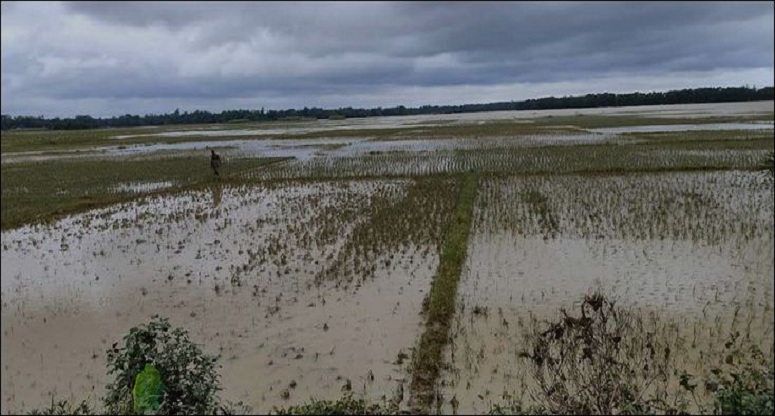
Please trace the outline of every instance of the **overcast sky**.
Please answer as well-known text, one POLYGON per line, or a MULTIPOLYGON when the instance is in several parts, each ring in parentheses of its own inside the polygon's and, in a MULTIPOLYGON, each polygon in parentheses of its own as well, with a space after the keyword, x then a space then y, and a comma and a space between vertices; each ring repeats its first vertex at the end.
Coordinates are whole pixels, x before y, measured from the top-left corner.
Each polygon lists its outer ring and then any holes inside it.
POLYGON ((168 113, 176 110, 280 109, 310 107, 383 107, 478 103, 603 92, 659 91, 710 86, 774 85, 773 2, 426 2, 3 2, 2 7, 2 114, 70 117, 81 114, 103 117, 126 114, 168 113))

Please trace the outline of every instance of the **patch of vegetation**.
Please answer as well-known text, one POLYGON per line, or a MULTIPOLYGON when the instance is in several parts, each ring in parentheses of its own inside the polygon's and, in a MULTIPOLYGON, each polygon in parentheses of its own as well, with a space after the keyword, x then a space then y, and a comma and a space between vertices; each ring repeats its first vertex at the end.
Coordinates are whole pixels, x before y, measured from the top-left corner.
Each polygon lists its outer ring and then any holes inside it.
POLYGON ((773 370, 771 367, 767 374, 760 371, 748 371, 727 373, 721 382, 715 382, 718 389, 714 399, 714 414, 731 415, 772 415, 775 411, 775 399, 773 385, 773 370))
POLYGON ((71 403, 67 400, 62 400, 54 402, 53 398, 50 406, 45 408, 32 410, 27 414, 32 415, 89 415, 96 414, 96 410, 85 400, 84 400, 77 404, 71 403))
MULTIPOLYGON (((682 382, 683 387, 693 393, 696 385, 701 383, 706 390, 713 395, 712 411, 714 414, 761 415, 772 415, 775 411, 775 365, 772 360, 772 356, 766 357, 759 349, 748 346, 739 332, 734 332, 725 343, 726 355, 722 363, 711 370, 711 375, 704 379, 693 380, 687 374, 682 382), (697 382, 692 385, 691 381, 697 382)), ((702 410, 707 412, 707 408, 712 406, 708 406, 702 410)))
POLYGON ((563 309, 561 319, 551 323, 543 330, 535 330, 527 334, 529 350, 521 353, 522 357, 529 359, 531 364, 531 374, 537 383, 539 390, 532 398, 545 407, 549 412, 559 414, 619 414, 633 411, 649 413, 666 410, 664 404, 666 397, 660 394, 648 399, 644 396, 654 381, 666 379, 669 372, 670 349, 651 333, 635 336, 635 317, 598 292, 585 296, 580 306, 578 316, 571 316, 563 309))
POLYGON ((397 403, 383 400, 383 403, 375 403, 369 404, 363 399, 354 399, 351 392, 347 394, 335 401, 327 400, 319 400, 313 399, 308 403, 290 406, 286 408, 277 408, 276 406, 270 414, 279 415, 393 415, 399 413, 397 403))
POLYGON ((132 159, 57 159, 40 162, 22 162, 2 165, 0 183, 3 198, 0 202, 2 209, 2 229, 6 230, 25 224, 54 220, 66 215, 128 201, 144 196, 179 191, 200 186, 237 180, 246 171, 258 169, 285 158, 234 158, 229 160, 220 179, 215 177, 209 167, 209 157, 178 157, 132 159), (116 188, 121 183, 139 183, 172 182, 172 188, 139 192, 122 191, 116 188))
POLYGON ((583 129, 617 127, 625 127, 645 125, 670 125, 693 124, 708 124, 742 122, 755 121, 767 121, 772 120, 772 114, 765 114, 753 116, 722 116, 700 117, 688 117, 684 118, 676 117, 652 117, 636 115, 616 114, 617 115, 591 114, 576 114, 578 115, 560 116, 550 116, 537 119, 536 122, 547 125, 572 125, 583 129))
POLYGON ((422 132, 422 136, 428 138, 441 137, 439 138, 462 137, 492 137, 507 136, 514 137, 522 135, 565 134, 578 134, 579 130, 570 126, 548 126, 538 123, 527 123, 510 120, 504 121, 498 120, 496 121, 489 121, 482 123, 471 122, 471 123, 425 127, 422 132))
POLYGON ((255 137, 267 136, 260 130, 275 128, 289 128, 299 126, 299 122, 282 122, 278 121, 259 125, 240 123, 213 125, 185 126, 167 126, 156 128, 115 129, 36 131, 3 131, 0 143, 0 151, 5 154, 25 152, 60 152, 87 151, 119 145, 125 147, 142 145, 184 143, 189 142, 209 142, 230 141, 246 138, 225 134, 221 136, 205 135, 198 135, 164 136, 160 134, 171 132, 189 132, 203 130, 208 131, 216 130, 256 129, 255 137), (119 139, 118 136, 128 136, 119 139))
POLYGON ((315 158, 290 164, 276 165, 261 171, 262 179, 299 179, 318 180, 322 178, 373 178, 403 176, 418 177, 439 174, 459 174, 474 169, 482 175, 532 175, 539 174, 651 172, 712 170, 759 170, 762 158, 773 148, 772 136, 752 134, 744 139, 738 139, 733 135, 709 135, 706 140, 702 136, 692 135, 685 140, 679 135, 663 139, 649 139, 645 140, 619 139, 615 141, 565 144, 551 143, 552 135, 543 135, 549 142, 545 145, 527 145, 519 139, 519 133, 515 132, 515 140, 505 139, 497 145, 487 144, 487 140, 482 140, 482 145, 467 149, 442 149, 426 152, 382 152, 353 157, 315 158))
POLYGON ((526 406, 517 400, 495 405, 490 410, 490 414, 684 414, 688 412, 707 414, 773 414, 774 373, 772 355, 767 357, 757 348, 743 341, 738 332, 734 334, 725 342, 726 356, 722 365, 712 370, 710 378, 696 378, 671 364, 671 351, 667 342, 655 332, 645 331, 638 316, 621 307, 598 290, 583 299, 575 316, 562 309, 560 318, 545 325, 535 326, 526 333, 528 348, 519 355, 529 361, 532 377, 538 386, 528 393, 533 404, 526 406), (701 400, 695 391, 700 384, 709 393, 710 403, 701 400))
POLYGON ((312 131, 304 133, 294 133, 279 135, 283 139, 314 139, 329 138, 333 137, 338 138, 346 138, 350 137, 355 138, 373 137, 383 139, 393 137, 403 137, 407 135, 418 135, 420 130, 412 126, 401 126, 399 127, 391 127, 376 129, 346 129, 331 131, 312 131))
MULTIPOLYGON (((460 181, 453 177, 439 176, 435 177, 416 178, 408 188, 405 195, 398 196, 393 194, 375 195, 370 203, 365 209, 368 220, 358 223, 332 263, 316 274, 315 280, 318 284, 327 280, 344 281, 346 288, 348 284, 346 277, 366 280, 375 276, 374 264, 381 253, 391 253, 407 245, 426 245, 430 247, 441 247, 446 228, 451 221, 456 201, 455 196, 460 187, 460 181)), ((333 243, 341 231, 340 227, 326 231, 326 242, 333 243)), ((337 215, 344 214, 340 210, 337 215)))
POLYGON ((423 302, 423 311, 426 315, 426 327, 412 358, 412 376, 410 404, 417 410, 427 411, 431 407, 436 381, 443 363, 442 350, 447 341, 450 322, 454 311, 457 289, 467 250, 468 238, 471 226, 473 207, 476 194, 477 180, 476 174, 472 172, 466 175, 459 195, 454 217, 443 246, 438 268, 432 282, 430 291, 423 302))
POLYGON ((654 144, 663 143, 690 142, 731 141, 759 140, 768 139, 772 142, 773 136, 772 130, 712 130, 657 132, 638 132, 624 133, 619 136, 625 139, 634 139, 654 144))
POLYGON ((541 407, 535 406, 526 406, 518 400, 513 400, 502 404, 493 404, 488 413, 488 414, 493 415, 534 415, 551 414, 541 407))
POLYGON ((555 235, 559 229, 559 220, 555 214, 551 209, 550 205, 546 196, 539 191, 534 189, 529 189, 522 192, 522 198, 524 202, 528 204, 529 210, 529 214, 537 217, 541 229, 548 235, 555 235))
POLYGON ((762 164, 762 169, 768 174, 770 179, 775 178, 775 151, 770 151, 764 162, 762 164))

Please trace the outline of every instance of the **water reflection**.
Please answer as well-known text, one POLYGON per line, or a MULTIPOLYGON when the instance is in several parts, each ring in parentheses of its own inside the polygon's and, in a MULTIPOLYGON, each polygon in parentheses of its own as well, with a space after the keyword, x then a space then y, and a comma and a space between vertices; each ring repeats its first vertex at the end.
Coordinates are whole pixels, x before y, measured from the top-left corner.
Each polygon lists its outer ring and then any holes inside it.
POLYGON ((222 186, 221 184, 217 184, 211 187, 213 204, 213 208, 215 208, 219 206, 221 202, 222 196, 222 186))

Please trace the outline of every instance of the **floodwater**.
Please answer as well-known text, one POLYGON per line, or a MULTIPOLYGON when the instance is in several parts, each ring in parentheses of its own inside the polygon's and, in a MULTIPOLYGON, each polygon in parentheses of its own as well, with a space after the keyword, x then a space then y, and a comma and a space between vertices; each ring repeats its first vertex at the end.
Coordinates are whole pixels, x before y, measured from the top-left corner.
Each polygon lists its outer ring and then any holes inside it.
POLYGON ((330 217, 331 212, 361 213, 375 194, 386 192, 400 198, 407 181, 374 181, 332 184, 323 183, 275 188, 217 188, 210 192, 193 192, 170 198, 157 197, 73 216, 49 226, 22 227, 2 234, 2 414, 48 405, 52 397, 101 398, 107 378, 105 350, 135 326, 148 321, 153 314, 169 317, 172 324, 186 329, 207 354, 220 354, 223 399, 243 400, 257 412, 314 397, 336 399, 348 383, 354 392, 372 400, 390 399, 406 380, 406 363, 396 363, 399 353, 408 353, 422 329, 419 308, 439 259, 429 247, 407 246, 380 255, 396 258, 388 264, 382 256, 375 259, 374 277, 344 289, 332 280, 316 285, 313 279, 331 264, 357 222, 368 220, 361 215, 349 222, 330 217), (334 241, 325 243, 319 237, 324 230, 336 230, 334 241))
MULTIPOLYGON (((477 219, 459 289, 452 345, 445 355, 452 368, 443 375, 444 410, 451 413, 450 400, 454 397, 460 404, 458 412, 465 414, 488 412, 493 403, 505 403, 508 397, 527 400, 526 389, 533 386, 527 363, 516 355, 526 348, 523 334, 532 318, 541 320, 555 317, 560 308, 570 309, 593 288, 600 288, 614 296, 623 307, 683 319, 682 332, 719 321, 731 328, 730 317, 739 317, 736 329, 749 334, 767 352, 773 347, 774 265, 773 256, 773 189, 756 173, 719 172, 705 173, 651 174, 603 177, 511 178, 484 183, 475 210, 477 219), (524 198, 537 192, 546 197, 529 204, 524 198)), ((708 371, 696 349, 687 348, 681 362, 696 375, 708 371)), ((717 339, 729 336, 728 332, 714 335, 717 339)))

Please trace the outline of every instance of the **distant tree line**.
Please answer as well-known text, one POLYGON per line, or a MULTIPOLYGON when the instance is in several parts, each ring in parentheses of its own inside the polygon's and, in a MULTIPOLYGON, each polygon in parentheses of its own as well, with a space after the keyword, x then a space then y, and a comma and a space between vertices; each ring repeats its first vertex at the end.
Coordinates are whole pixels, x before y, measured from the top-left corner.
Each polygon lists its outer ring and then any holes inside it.
POLYGON ((178 109, 168 114, 150 114, 142 116, 128 114, 109 118, 94 118, 88 115, 79 115, 73 118, 59 118, 47 119, 42 116, 18 116, 2 115, 2 130, 19 129, 38 129, 65 130, 113 127, 128 127, 185 124, 198 124, 299 119, 357 118, 382 116, 465 113, 491 111, 514 110, 534 110, 580 108, 617 107, 648 105, 686 104, 774 100, 773 87, 756 88, 748 87, 719 87, 675 90, 663 92, 617 94, 605 93, 580 96, 548 97, 544 98, 482 104, 446 105, 425 105, 413 108, 408 108, 402 105, 391 108, 382 108, 362 109, 349 107, 334 109, 311 108, 279 110, 228 110, 217 113, 199 110, 181 113, 178 109))

